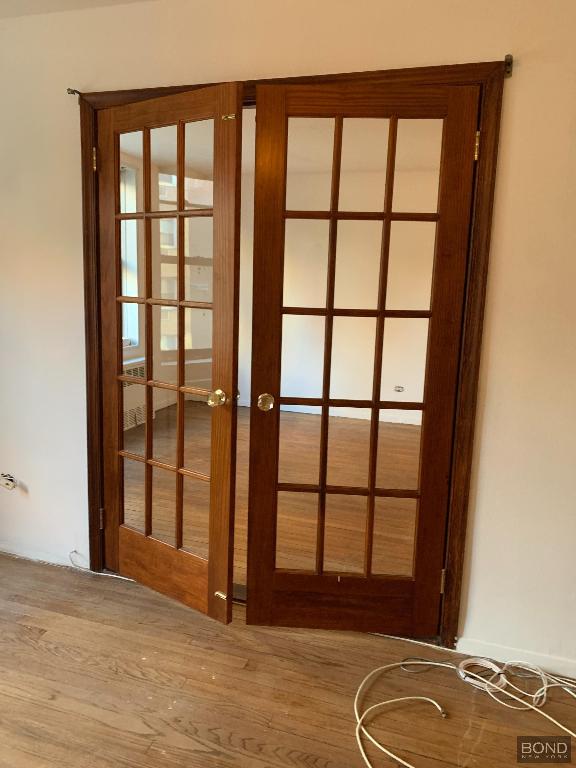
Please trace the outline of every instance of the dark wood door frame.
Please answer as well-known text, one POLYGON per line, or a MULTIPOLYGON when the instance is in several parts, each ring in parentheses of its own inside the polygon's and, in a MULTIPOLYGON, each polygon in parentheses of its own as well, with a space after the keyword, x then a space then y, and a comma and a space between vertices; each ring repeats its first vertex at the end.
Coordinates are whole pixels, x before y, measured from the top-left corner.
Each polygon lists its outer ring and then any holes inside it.
MULTIPOLYGON (((445 647, 454 647, 457 639, 465 545, 481 347, 501 109, 504 78, 511 74, 511 56, 502 61, 381 71, 245 81, 244 86, 244 106, 254 106, 257 84, 285 83, 353 82, 360 78, 385 83, 436 85, 480 85, 479 148, 475 179, 472 224, 470 233, 467 284, 459 370, 445 561, 445 583, 439 640, 445 647)), ((79 93, 82 171, 85 322, 87 389, 88 481, 90 549, 90 567, 96 571, 103 570, 103 521, 102 390, 100 371, 101 340, 98 231, 97 116, 99 111, 110 107, 196 89, 211 84, 196 84, 160 88, 79 93)))

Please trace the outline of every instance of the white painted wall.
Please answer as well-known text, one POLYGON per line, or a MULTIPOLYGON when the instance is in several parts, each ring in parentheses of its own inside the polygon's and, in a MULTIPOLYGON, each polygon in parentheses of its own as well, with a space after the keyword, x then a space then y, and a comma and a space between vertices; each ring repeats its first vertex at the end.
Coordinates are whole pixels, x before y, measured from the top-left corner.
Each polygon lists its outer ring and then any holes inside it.
POLYGON ((485 0, 480 11, 473 0, 406 1, 360 0, 352 6, 344 0, 287 0, 281 4, 261 0, 162 1, 0 20, 0 91, 3 95, 0 128, 0 229, 1 233, 0 346, 2 352, 0 470, 13 472, 28 488, 9 493, 0 490, 0 549, 63 563, 72 549, 88 553, 86 488, 80 155, 77 105, 64 89, 100 90, 285 75, 414 66, 498 59, 511 50, 516 58, 514 78, 506 84, 474 467, 460 649, 499 656, 537 659, 552 668, 576 674, 576 595, 575 584, 576 496, 573 465, 576 455, 575 340, 576 230, 573 223, 576 191, 576 50, 573 43, 576 8, 573 0, 485 0))

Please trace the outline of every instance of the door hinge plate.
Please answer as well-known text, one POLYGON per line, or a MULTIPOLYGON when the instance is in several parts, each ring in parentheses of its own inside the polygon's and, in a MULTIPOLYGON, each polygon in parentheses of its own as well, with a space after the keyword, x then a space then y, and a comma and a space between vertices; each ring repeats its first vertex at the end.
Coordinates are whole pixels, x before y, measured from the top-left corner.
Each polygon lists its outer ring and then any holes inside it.
POLYGON ((235 113, 231 113, 231 114, 222 115, 222 117, 221 119, 226 121, 230 120, 234 120, 236 119, 236 115, 235 113))
POLYGON ((440 594, 444 595, 445 589, 446 573, 446 569, 442 569, 441 573, 440 586, 440 594))
POLYGON ((105 509, 100 507, 99 512, 99 530, 102 530, 101 531, 105 529, 105 509))
POLYGON ((476 131, 475 141, 474 154, 474 160, 477 161, 479 157, 480 143, 480 130, 476 131))
POLYGON ((95 173, 97 170, 97 151, 96 147, 92 147, 92 168, 95 173))

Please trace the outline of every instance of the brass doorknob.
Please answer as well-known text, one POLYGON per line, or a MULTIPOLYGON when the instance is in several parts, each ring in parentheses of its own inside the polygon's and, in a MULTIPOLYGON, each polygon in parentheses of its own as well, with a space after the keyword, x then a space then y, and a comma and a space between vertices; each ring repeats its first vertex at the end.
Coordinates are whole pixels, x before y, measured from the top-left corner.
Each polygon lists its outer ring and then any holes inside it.
POLYGON ((207 399, 207 403, 209 407, 213 408, 225 405, 228 399, 226 393, 220 389, 216 389, 209 394, 207 399))
POLYGON ((275 401, 273 395, 268 393, 264 393, 259 395, 257 401, 257 405, 259 409, 265 412, 272 410, 274 407, 275 401))

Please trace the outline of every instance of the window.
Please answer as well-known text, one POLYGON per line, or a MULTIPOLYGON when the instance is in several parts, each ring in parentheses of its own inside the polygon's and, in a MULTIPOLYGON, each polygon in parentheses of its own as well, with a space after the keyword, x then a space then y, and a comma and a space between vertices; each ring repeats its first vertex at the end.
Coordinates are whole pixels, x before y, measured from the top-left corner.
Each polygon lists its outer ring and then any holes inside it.
MULTIPOLYGON (((121 248, 122 294, 128 296, 138 296, 138 220, 122 220, 121 225, 121 248)), ((139 313, 137 304, 124 304, 122 316, 122 341, 123 347, 138 347, 140 338, 139 313)), ((121 210, 128 211, 136 211, 137 173, 136 169, 121 165, 120 174, 120 194, 121 210)))
POLYGON ((176 175, 159 172, 158 176, 159 192, 159 206, 160 210, 173 209, 177 202, 177 179, 176 175))

